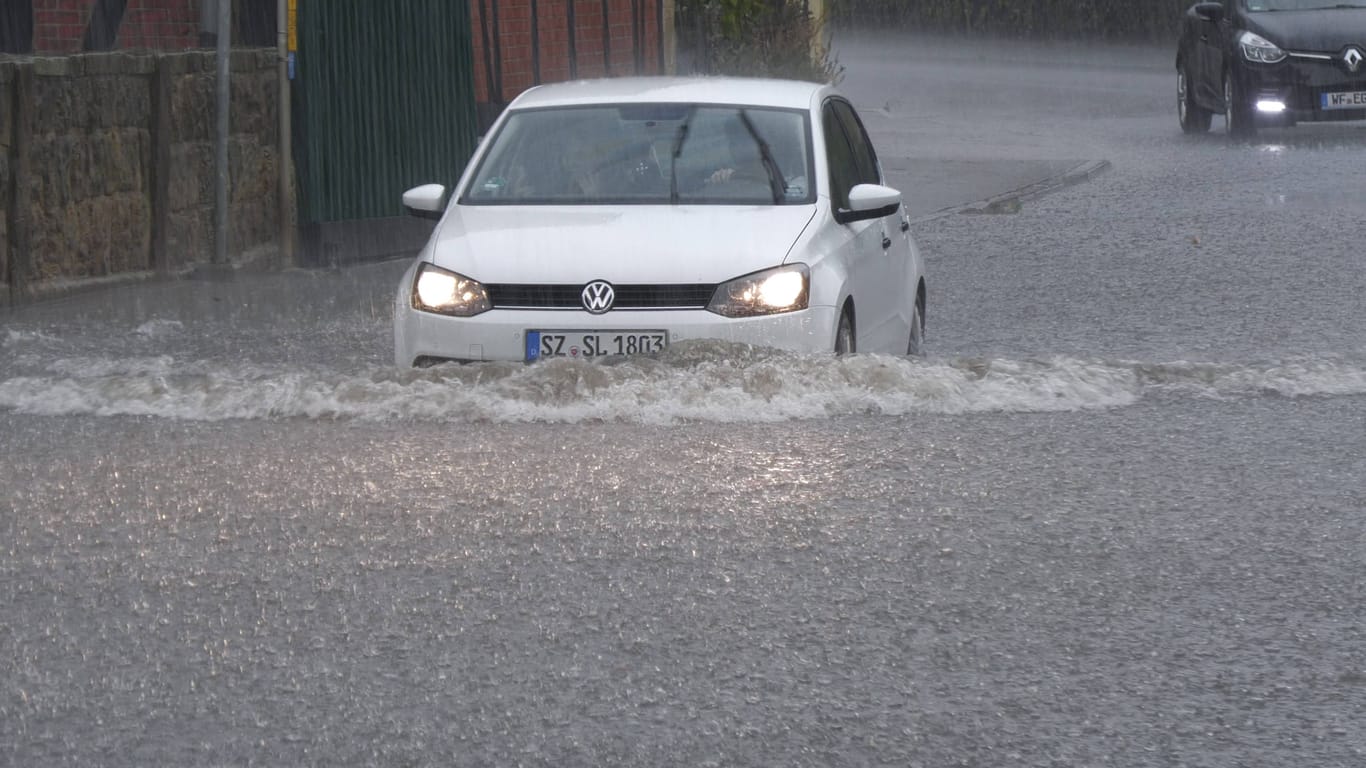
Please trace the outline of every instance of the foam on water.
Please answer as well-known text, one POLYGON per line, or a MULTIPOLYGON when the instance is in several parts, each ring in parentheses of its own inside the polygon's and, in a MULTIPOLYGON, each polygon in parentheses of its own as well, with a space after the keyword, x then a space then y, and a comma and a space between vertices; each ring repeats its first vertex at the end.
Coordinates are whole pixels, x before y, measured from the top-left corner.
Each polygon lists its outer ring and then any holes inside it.
POLYGON ((57 341, 56 337, 41 331, 33 330, 23 330, 7 329, 0 339, 0 349, 14 347, 29 343, 40 342, 52 343, 57 341))
POLYGON ((708 342, 681 345, 663 357, 596 362, 557 360, 534 365, 494 363, 406 371, 379 365, 351 371, 293 365, 183 361, 167 356, 123 358, 67 357, 46 360, 38 369, 7 376, 0 367, 0 408, 31 414, 133 415, 192 420, 287 418, 483 422, 770 422, 860 414, 1040 412, 1124 407, 1153 396, 1213 398, 1339 396, 1366 395, 1366 366, 1345 361, 1307 360, 1248 365, 1176 361, 1163 363, 1055 358, 1044 360, 978 359, 914 360, 885 355, 809 356, 708 342))
POLYGON ((134 332, 136 335, 152 339, 169 337, 183 332, 185 326, 181 321, 166 319, 155 319, 146 322, 137 327, 134 332))

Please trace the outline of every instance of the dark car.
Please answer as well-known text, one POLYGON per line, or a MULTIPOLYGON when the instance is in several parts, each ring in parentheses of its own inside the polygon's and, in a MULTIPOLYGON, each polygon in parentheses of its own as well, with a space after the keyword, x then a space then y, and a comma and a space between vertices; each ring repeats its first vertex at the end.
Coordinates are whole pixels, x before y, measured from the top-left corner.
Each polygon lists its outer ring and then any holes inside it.
POLYGON ((1197 3, 1188 10, 1183 20, 1176 64, 1178 72, 1178 113, 1182 129, 1188 133, 1208 131, 1214 113, 1223 114, 1229 135, 1246 136, 1266 125, 1292 125, 1301 121, 1366 120, 1366 0, 1227 0, 1197 3))

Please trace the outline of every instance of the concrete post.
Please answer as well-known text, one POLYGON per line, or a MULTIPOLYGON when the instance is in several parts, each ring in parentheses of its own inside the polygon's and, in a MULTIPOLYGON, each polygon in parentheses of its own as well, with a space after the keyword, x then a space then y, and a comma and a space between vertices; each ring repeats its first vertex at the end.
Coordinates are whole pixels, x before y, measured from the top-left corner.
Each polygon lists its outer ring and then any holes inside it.
POLYGON ((217 106, 215 248, 212 262, 222 266, 228 263, 229 195, 230 85, 231 33, 231 0, 218 0, 217 59, 217 106))
POLYGON ((30 176, 33 114, 34 116, 34 72, 31 65, 25 64, 18 67, 15 73, 11 119, 11 155, 10 172, 11 182, 8 217, 8 263, 11 298, 15 303, 29 296, 32 274, 32 261, 30 212, 31 206, 29 185, 25 182, 30 176))
POLYGON ((151 101, 151 197, 150 268, 162 275, 169 270, 168 240, 168 224, 170 213, 170 181, 172 173, 171 152, 171 77, 170 58, 163 54, 157 56, 152 82, 151 101))
POLYGON ((826 45, 828 41, 826 4, 825 0, 807 0, 807 8, 812 24, 812 52, 814 58, 824 56, 826 45))
POLYGON ((297 44, 296 16, 290 12, 290 0, 278 0, 277 15, 277 43, 279 60, 277 67, 278 90, 279 202, 280 238, 280 261, 283 266, 294 266, 294 215, 292 172, 292 142, 291 83, 289 77, 289 58, 297 44))
POLYGON ((663 48, 664 58, 664 70, 660 74, 677 75, 677 39, 675 26, 676 16, 676 0, 662 0, 663 35, 660 44, 663 48))

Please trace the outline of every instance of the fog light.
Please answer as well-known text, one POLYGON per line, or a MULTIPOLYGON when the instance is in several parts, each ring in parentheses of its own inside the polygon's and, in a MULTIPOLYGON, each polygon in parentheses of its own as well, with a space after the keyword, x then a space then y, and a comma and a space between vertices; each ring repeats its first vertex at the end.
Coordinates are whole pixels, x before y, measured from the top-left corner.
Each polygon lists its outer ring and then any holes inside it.
POLYGON ((1267 99, 1258 100, 1256 104, 1257 111, 1264 113, 1282 113, 1287 109, 1283 101, 1267 99))

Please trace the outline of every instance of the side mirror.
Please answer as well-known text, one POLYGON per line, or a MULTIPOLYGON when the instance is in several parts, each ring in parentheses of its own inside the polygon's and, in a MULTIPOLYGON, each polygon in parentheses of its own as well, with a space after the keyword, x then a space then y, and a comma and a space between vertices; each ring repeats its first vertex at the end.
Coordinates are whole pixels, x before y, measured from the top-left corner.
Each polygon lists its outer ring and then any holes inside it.
POLYGON ((1193 6, 1192 11, 1199 17, 1207 21, 1214 22, 1220 21, 1224 15, 1224 7, 1222 3, 1218 2, 1200 2, 1193 6))
POLYGON ((857 184, 849 192, 849 209, 839 209, 835 215, 836 221, 842 224, 857 221, 883 217, 895 214, 902 204, 902 195, 898 190, 881 185, 871 184, 857 184))
POLYGON ((427 184, 410 189, 403 193, 402 200, 404 206, 408 213, 418 217, 439 220, 444 213, 446 190, 442 184, 427 184))

